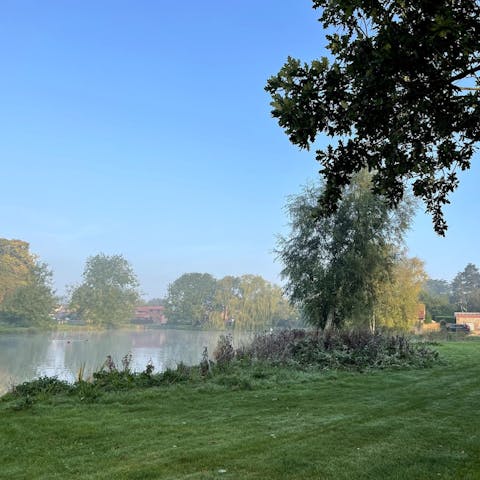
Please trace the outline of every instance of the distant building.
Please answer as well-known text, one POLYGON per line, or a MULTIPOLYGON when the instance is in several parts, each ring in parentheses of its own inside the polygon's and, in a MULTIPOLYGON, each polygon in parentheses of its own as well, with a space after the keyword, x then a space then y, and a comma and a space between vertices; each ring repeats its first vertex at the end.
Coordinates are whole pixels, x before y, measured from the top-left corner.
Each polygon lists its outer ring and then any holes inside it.
POLYGON ((77 313, 70 310, 64 305, 61 305, 55 308, 51 318, 59 324, 82 325, 86 324, 82 320, 77 313))
POLYGON ((417 333, 421 332, 425 323, 426 315, 426 305, 422 303, 418 303, 417 305, 416 314, 416 322, 413 327, 412 330, 417 333))
POLYGON ((417 307, 417 316, 418 322, 422 323, 423 324, 425 320, 426 316, 426 305, 422 303, 419 303, 417 307))
POLYGON ((140 306, 135 308, 135 317, 132 321, 133 323, 154 324, 167 324, 167 319, 164 313, 164 306, 140 306))
POLYGON ((476 331, 480 331, 480 312, 456 312, 454 313, 456 324, 465 324, 469 325, 471 332, 476 331))

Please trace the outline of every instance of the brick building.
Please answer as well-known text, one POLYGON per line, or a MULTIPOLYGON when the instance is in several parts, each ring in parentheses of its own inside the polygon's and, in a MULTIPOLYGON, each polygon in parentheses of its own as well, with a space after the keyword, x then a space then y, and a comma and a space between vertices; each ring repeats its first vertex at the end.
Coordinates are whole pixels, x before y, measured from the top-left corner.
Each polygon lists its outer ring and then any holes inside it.
POLYGON ((164 306, 140 306, 135 308, 135 315, 134 322, 137 323, 163 324, 167 324, 167 319, 164 314, 164 306))
POLYGON ((456 324, 465 324, 469 325, 471 332, 476 331, 480 331, 480 312, 454 312, 456 324))

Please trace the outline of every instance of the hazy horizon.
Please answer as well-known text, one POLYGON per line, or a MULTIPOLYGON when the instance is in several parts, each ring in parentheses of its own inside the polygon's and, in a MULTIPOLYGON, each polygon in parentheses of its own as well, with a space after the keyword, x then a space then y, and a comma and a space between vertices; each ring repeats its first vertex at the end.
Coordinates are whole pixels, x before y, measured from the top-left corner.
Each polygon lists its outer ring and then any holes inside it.
MULTIPOLYGON (((8 2, 1 5, 0 34, 4 74, 0 79, 2 110, 0 121, 4 139, 0 147, 4 168, 0 207, 3 224, 2 237, 23 239, 54 270, 55 287, 61 295, 66 286, 80 281, 86 258, 98 253, 121 254, 133 265, 146 298, 164 296, 168 285, 185 272, 208 272, 218 278, 227 275, 257 274, 278 284, 281 265, 274 262, 275 235, 286 232, 285 197, 299 193, 302 185, 317 178, 318 167, 313 152, 298 152, 270 115, 269 96, 263 89, 268 77, 276 73, 289 55, 308 61, 325 55, 323 32, 309 1, 186 2, 181 4, 157 2, 35 2, 8 2)), ((452 205, 445 209, 449 229, 445 240, 434 235, 430 218, 419 211, 407 240, 410 255, 423 259, 430 277, 450 280, 470 262, 480 265, 480 255, 474 241, 479 233, 476 208, 480 201, 478 154, 470 171, 461 174, 460 189, 451 196, 452 205)))

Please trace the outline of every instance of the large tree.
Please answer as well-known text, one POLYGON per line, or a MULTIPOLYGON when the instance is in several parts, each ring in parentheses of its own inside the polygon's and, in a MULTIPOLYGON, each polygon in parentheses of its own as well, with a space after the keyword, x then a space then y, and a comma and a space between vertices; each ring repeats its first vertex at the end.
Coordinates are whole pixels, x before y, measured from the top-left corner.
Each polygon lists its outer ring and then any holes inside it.
POLYGON ((46 264, 42 263, 29 250, 29 243, 19 240, 12 240, 1 238, 0 243, 0 320, 18 326, 40 326, 48 324, 56 303, 52 285, 52 273, 46 264))
POLYGON ((428 278, 425 283, 423 287, 424 291, 431 295, 438 295, 449 296, 451 292, 451 287, 449 283, 445 280, 441 279, 434 279, 428 278))
POLYGON ((133 317, 134 309, 139 300, 138 283, 136 276, 129 262, 121 255, 106 255, 102 253, 87 259, 83 275, 83 282, 72 290, 70 302, 70 307, 79 314, 87 323, 104 326, 113 326, 125 323, 133 317))
POLYGON ((319 327, 338 326, 349 320, 365 324, 373 324, 375 303, 379 292, 379 285, 389 280, 404 233, 407 229, 412 212, 411 205, 405 202, 392 212, 383 198, 372 194, 370 187, 370 176, 365 172, 360 172, 346 190, 335 214, 317 219, 313 216, 322 187, 311 186, 305 188, 302 194, 292 197, 287 207, 291 230, 288 236, 279 238, 277 253, 284 266, 282 274, 287 281, 286 289, 293 303, 299 306, 308 322, 319 327))
MULTIPOLYGON (((247 330, 257 330, 268 327, 274 327, 274 320, 282 316, 284 312, 283 294, 281 288, 267 281, 260 276, 256 275, 244 275, 239 278, 239 290, 234 312, 235 324, 235 328, 247 330)), ((290 315, 293 316, 293 311, 290 315)))
POLYGON ((7 295, 13 293, 18 287, 27 285, 30 274, 35 267, 36 261, 36 257, 30 253, 28 243, 21 240, 0 238, 0 304, 7 295))
POLYGON ((224 326, 229 323, 237 329, 248 330, 257 330, 274 327, 278 325, 289 325, 297 321, 298 314, 285 297, 280 287, 269 282, 260 276, 248 274, 239 277, 227 276, 217 281, 215 300, 215 311, 212 317, 213 323, 218 326, 224 326))
POLYGON ((231 324, 237 316, 237 311, 241 293, 240 288, 240 278, 234 276, 228 275, 217 281, 215 295, 215 311, 212 319, 215 325, 222 327, 228 324, 231 324))
POLYGON ((170 322, 177 323, 181 323, 191 325, 201 325, 208 322, 214 309, 214 300, 216 288, 216 281, 214 277, 207 273, 194 273, 185 273, 169 285, 166 301, 166 315, 170 322))
POLYGON ((293 143, 308 150, 321 133, 331 138, 330 145, 315 152, 327 184, 320 197, 320 207, 316 215, 328 214, 337 210, 344 186, 350 183, 355 173, 366 167, 374 173, 372 183, 373 191, 386 197, 392 207, 399 204, 408 185, 412 183, 414 194, 423 200, 433 219, 435 231, 443 235, 447 228, 442 209, 444 204, 449 203, 448 196, 458 185, 457 171, 469 168, 474 146, 480 140, 480 96, 478 74, 480 70, 480 7, 479 0, 313 0, 313 7, 322 11, 320 20, 327 33, 328 56, 304 65, 297 59, 290 58, 277 75, 269 79, 266 89, 272 96, 272 112, 293 143))
POLYGON ((456 306, 460 311, 480 311, 480 272, 474 264, 469 263, 462 272, 460 272, 456 275, 451 284, 452 300, 456 306))

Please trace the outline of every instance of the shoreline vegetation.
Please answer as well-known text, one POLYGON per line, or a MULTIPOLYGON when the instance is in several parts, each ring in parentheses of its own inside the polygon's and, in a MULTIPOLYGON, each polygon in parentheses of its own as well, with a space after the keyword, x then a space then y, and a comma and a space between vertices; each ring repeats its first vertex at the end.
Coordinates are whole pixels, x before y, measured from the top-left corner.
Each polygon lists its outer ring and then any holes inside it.
POLYGON ((0 399, 0 412, 2 419, 0 461, 4 478, 49 478, 55 475, 76 479, 145 479, 149 478, 210 479, 226 478, 259 479, 391 479, 406 478, 475 479, 479 476, 478 437, 480 422, 475 414, 480 398, 478 383, 480 376, 480 342, 475 338, 460 342, 426 342, 397 335, 369 335, 358 332, 339 332, 318 336, 297 330, 258 335, 250 345, 235 350, 228 335, 222 336, 210 360, 205 355, 199 366, 180 366, 157 374, 149 364, 141 374, 130 373, 128 354, 118 366, 107 363, 88 381, 79 373, 75 386, 48 377, 23 384, 0 399))
POLYGON ((252 370, 275 368, 309 371, 329 371, 333 370, 364 371, 410 368, 428 368, 440 362, 438 353, 429 342, 401 334, 393 334, 377 332, 373 333, 368 330, 323 330, 286 329, 271 332, 257 333, 250 342, 235 347, 230 333, 220 335, 213 354, 205 347, 200 364, 190 366, 180 363, 174 368, 169 368, 159 373, 154 373, 155 367, 152 363, 148 363, 142 372, 131 371, 132 353, 126 353, 121 361, 121 365, 116 365, 110 354, 98 371, 94 372, 91 378, 84 379, 84 365, 77 374, 76 381, 72 384, 54 377, 42 377, 12 387, 11 391, 5 397, 19 398, 19 408, 29 405, 38 394, 79 393, 81 400, 88 398, 94 399, 105 391, 156 387, 171 383, 183 382, 195 384, 211 379, 220 374, 241 373, 241 377, 248 377, 252 370))

